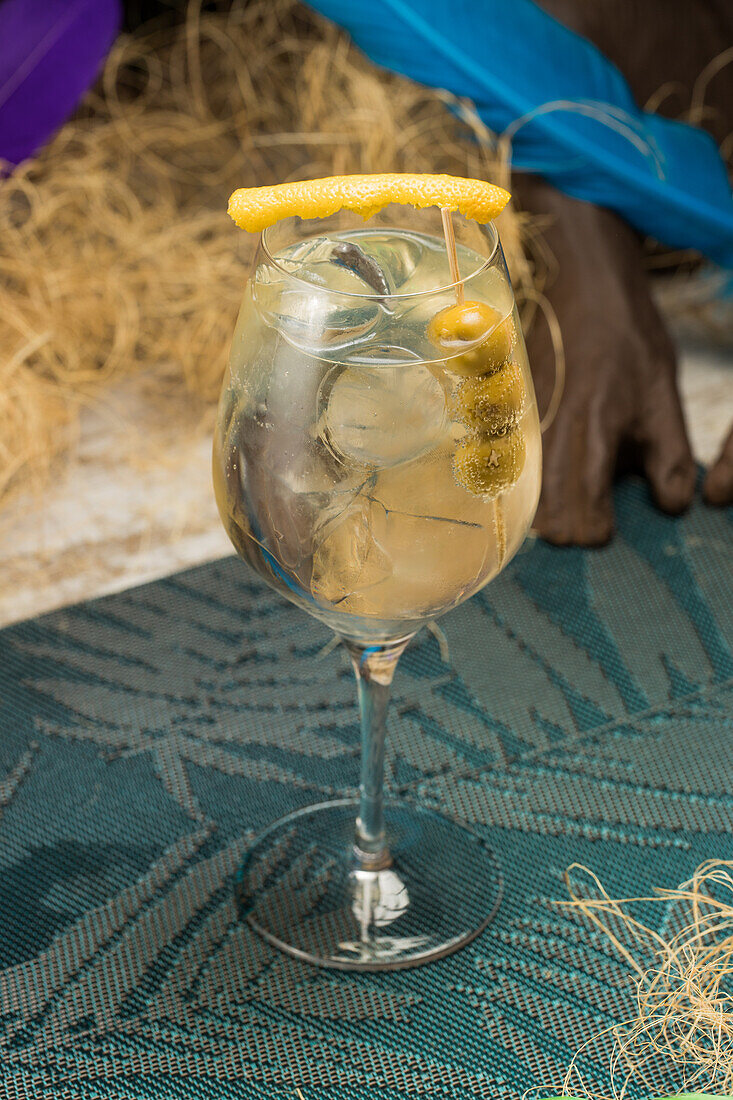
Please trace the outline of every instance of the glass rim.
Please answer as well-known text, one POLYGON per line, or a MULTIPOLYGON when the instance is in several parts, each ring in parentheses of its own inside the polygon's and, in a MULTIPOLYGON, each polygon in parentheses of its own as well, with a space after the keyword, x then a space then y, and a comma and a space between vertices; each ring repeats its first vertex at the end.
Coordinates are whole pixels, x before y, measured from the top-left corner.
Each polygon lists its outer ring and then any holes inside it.
MULTIPOLYGON (((394 294, 364 293, 339 290, 321 286, 286 269, 278 260, 268 244, 268 235, 275 226, 283 223, 279 222, 265 228, 260 235, 260 245, 268 261, 280 272, 294 281, 308 287, 311 292, 315 290, 329 296, 379 302, 415 299, 424 299, 436 295, 454 291, 460 286, 465 287, 474 279, 485 272, 495 262, 500 246, 499 234, 494 222, 478 223, 491 239, 491 251, 482 264, 465 278, 426 290, 412 291, 402 294, 394 294)), ((377 228, 387 230, 401 228, 398 226, 381 226, 377 228)), ((424 234, 440 239, 434 234, 424 234)), ((365 229, 372 228, 365 224, 365 229)))

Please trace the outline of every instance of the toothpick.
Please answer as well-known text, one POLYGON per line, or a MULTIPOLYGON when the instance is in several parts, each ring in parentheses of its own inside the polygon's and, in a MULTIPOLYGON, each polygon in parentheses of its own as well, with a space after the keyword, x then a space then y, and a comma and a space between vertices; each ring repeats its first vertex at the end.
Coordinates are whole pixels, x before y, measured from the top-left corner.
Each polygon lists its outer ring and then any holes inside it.
POLYGON ((493 513, 495 532, 497 543, 498 563, 500 569, 502 565, 506 554, 506 534, 501 497, 500 496, 493 499, 493 513))
POLYGON ((441 208, 441 213, 446 249, 452 280, 456 285, 456 301, 459 306, 464 304, 464 287, 461 279, 457 256, 456 244, 451 212, 448 208, 441 208))

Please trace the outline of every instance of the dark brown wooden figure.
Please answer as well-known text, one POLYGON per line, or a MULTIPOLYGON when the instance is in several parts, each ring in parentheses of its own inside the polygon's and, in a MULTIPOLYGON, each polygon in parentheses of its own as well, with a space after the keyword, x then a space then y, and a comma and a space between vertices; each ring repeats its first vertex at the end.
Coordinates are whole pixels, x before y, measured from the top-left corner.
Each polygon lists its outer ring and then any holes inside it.
MULTIPOLYGON (((541 535, 555 544, 597 545, 608 541, 613 531, 611 484, 618 468, 639 468, 647 478, 659 507, 676 514, 689 505, 694 489, 694 467, 677 390, 675 349, 652 300, 639 237, 622 219, 607 210, 568 197, 538 178, 516 174, 512 185, 521 208, 550 217, 551 224, 544 235, 557 261, 557 275, 545 291, 560 320, 567 362, 565 393, 556 420, 545 436, 545 474, 536 527, 541 535)), ((696 80, 711 61, 733 45, 733 3, 729 0, 592 0, 540 0, 548 12, 596 44, 624 73, 640 105, 664 87, 658 111, 678 118, 693 106, 696 80)), ((733 131, 733 66, 732 62, 713 75, 705 90, 705 108, 699 120, 719 143, 733 131)), ((528 333, 529 352, 541 409, 547 406, 554 375, 554 357, 547 327, 539 320, 528 333)), ((708 473, 703 492, 710 504, 733 503, 733 431, 716 463, 708 473)))

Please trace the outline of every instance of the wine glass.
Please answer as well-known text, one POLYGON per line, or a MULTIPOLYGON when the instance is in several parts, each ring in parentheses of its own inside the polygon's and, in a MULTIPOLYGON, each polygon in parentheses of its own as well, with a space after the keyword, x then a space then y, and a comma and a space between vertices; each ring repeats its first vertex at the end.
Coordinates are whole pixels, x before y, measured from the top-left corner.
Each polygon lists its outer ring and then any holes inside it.
POLYGON ((300 959, 338 969, 397 969, 442 957, 470 941, 488 923, 499 902, 502 874, 484 840, 442 815, 408 802, 383 801, 385 725, 390 687, 399 657, 419 627, 461 603, 497 575, 521 545, 535 512, 540 490, 541 448, 536 402, 510 283, 496 229, 454 216, 452 252, 447 250, 439 211, 390 206, 369 221, 345 212, 320 221, 289 218, 264 231, 246 287, 221 395, 214 444, 214 485, 221 518, 237 551, 275 590, 337 632, 354 665, 361 715, 361 778, 358 799, 341 799, 302 809, 272 824, 252 845, 238 879, 238 898, 243 916, 268 942, 300 959))

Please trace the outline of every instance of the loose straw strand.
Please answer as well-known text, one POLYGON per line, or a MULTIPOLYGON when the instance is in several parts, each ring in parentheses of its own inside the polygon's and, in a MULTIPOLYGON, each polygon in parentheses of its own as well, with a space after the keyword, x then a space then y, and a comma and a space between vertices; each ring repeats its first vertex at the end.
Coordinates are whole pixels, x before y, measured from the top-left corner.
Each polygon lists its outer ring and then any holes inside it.
POLYGON ((528 286, 525 290, 525 298, 532 301, 543 311, 548 327, 554 354, 555 372, 553 387, 549 403, 540 423, 541 432, 545 433, 555 420, 564 393, 566 377, 566 362, 564 344, 560 324, 553 306, 548 299, 528 286))
POLYGON ((733 861, 709 860, 699 866, 690 880, 676 889, 656 889, 653 897, 612 899, 596 876, 580 864, 573 864, 564 875, 571 900, 561 905, 577 910, 594 923, 636 973, 636 1015, 590 1037, 572 1058, 561 1091, 595 1100, 623 1100, 631 1083, 658 1094, 659 1072, 675 1074, 674 1090, 727 1094, 733 1092, 733 995, 728 984, 733 974, 733 861), (666 906, 666 926, 674 929, 677 916, 679 929, 666 937, 632 917, 627 908, 630 904, 654 902, 666 906), (580 1063, 581 1053, 597 1064, 609 1034, 613 1041, 608 1068, 610 1087, 600 1092, 584 1078, 580 1063), (579 875, 587 875, 593 895, 582 895, 574 883, 579 875), (619 937, 625 932, 628 937, 626 944, 619 937))

